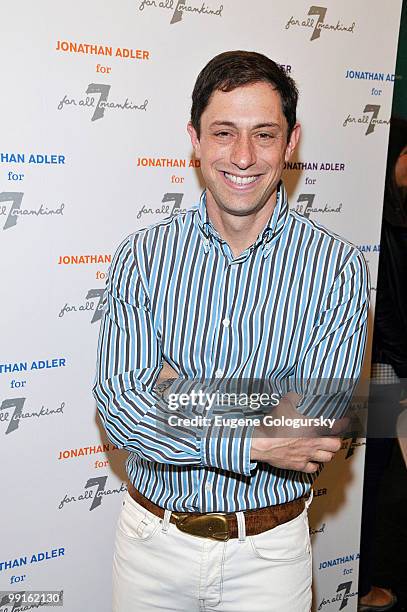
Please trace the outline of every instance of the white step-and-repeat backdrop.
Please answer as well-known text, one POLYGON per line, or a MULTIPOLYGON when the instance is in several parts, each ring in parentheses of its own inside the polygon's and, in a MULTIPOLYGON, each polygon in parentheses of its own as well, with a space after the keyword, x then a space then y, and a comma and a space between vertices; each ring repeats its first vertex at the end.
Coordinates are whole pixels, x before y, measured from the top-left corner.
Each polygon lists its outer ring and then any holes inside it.
MULTIPOLYGON (((200 190, 199 172, 186 131, 193 85, 198 72, 213 55, 226 50, 241 49, 261 51, 280 63, 295 79, 300 90, 298 117, 303 126, 302 141, 295 159, 286 167, 285 178, 292 207, 349 239, 364 251, 370 267, 374 295, 378 259, 382 201, 401 0, 384 4, 380 0, 326 1, 317 6, 306 0, 121 0, 73 0, 69 2, 14 0, 1 9, 0 65, 2 74, 0 164, 1 342, 0 367, 0 463, 1 467, 0 590, 64 590, 64 610, 110 612, 111 557, 116 519, 125 487, 124 454, 107 441, 97 421, 91 390, 105 278, 114 249, 127 234, 196 203, 200 190)), ((311 513, 315 581, 314 610, 356 610, 357 572, 363 440, 345 441, 342 452, 317 481, 311 513)), ((22 609, 8 606, 0 599, 0 611, 22 609)))

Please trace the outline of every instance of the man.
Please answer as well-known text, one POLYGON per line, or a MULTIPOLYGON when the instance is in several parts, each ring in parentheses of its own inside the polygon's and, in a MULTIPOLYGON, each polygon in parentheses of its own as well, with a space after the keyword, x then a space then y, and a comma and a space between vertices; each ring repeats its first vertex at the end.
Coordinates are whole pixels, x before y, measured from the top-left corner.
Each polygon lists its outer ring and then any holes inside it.
MULTIPOLYGON (((288 209, 287 197, 281 179, 283 167, 298 143, 300 127, 296 120, 297 91, 294 82, 276 63, 261 54, 240 51, 223 53, 212 59, 199 75, 195 86, 188 130, 206 187, 198 206, 135 233, 121 244, 112 263, 107 290, 107 304, 100 337, 98 370, 95 395, 102 420, 112 442, 130 451, 127 466, 130 483, 118 525, 114 559, 113 582, 113 612, 218 610, 224 612, 305 612, 311 606, 311 559, 307 512, 311 485, 321 462, 329 461, 341 446, 338 437, 273 437, 265 424, 215 425, 211 418, 194 427, 184 420, 179 427, 170 427, 166 401, 154 390, 164 359, 176 372, 181 382, 200 381, 272 380, 355 379, 359 376, 365 343, 368 292, 366 268, 362 255, 348 243, 288 209)), ((307 398, 290 391, 281 401, 288 413, 318 415, 321 407, 316 398, 307 398)))

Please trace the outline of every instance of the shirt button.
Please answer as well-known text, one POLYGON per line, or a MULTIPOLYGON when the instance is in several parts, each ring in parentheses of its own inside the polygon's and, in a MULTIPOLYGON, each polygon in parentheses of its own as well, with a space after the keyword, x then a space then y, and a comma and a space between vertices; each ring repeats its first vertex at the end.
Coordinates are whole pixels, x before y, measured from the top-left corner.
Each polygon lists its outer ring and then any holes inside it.
POLYGON ((217 370, 216 370, 215 374, 215 378, 219 378, 222 377, 223 373, 223 370, 219 369, 217 370))
POLYGON ((222 323, 224 327, 228 327, 230 324, 230 319, 226 318, 222 321, 222 323))
POLYGON ((204 239, 203 242, 204 245, 207 246, 209 245, 209 239, 204 239))
POLYGON ((210 491, 212 489, 212 485, 210 483, 206 483, 205 485, 205 489, 208 491, 210 491))

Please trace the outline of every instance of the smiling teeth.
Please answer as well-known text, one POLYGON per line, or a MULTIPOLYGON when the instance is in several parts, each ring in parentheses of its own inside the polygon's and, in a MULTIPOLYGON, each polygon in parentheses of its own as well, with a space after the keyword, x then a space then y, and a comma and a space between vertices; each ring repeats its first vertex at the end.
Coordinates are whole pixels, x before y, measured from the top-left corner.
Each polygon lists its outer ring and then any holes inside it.
POLYGON ((248 184, 254 182, 257 178, 256 176, 244 177, 239 177, 229 173, 225 172, 225 177, 232 182, 238 185, 243 185, 248 184))

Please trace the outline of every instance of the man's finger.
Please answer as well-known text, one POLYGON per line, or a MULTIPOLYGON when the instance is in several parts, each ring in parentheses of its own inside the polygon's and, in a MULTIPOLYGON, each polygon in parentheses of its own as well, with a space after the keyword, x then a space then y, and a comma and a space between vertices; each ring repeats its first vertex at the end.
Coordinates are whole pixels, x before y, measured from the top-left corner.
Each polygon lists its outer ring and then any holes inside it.
POLYGON ((317 450, 312 456, 312 461, 314 461, 322 463, 330 462, 335 454, 332 452, 321 450, 317 450))
POLYGON ((306 473, 315 473, 320 467, 321 466, 317 463, 312 462, 308 462, 305 467, 302 471, 306 473))
POLYGON ((324 451, 328 451, 332 453, 336 453, 340 449, 342 444, 340 438, 335 437, 329 438, 331 437, 324 437, 317 439, 317 446, 318 450, 324 451))

